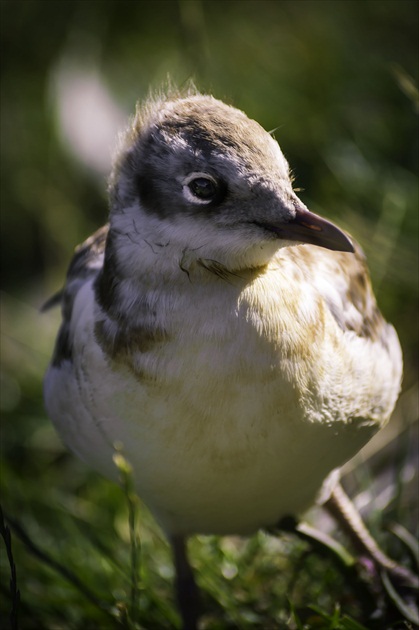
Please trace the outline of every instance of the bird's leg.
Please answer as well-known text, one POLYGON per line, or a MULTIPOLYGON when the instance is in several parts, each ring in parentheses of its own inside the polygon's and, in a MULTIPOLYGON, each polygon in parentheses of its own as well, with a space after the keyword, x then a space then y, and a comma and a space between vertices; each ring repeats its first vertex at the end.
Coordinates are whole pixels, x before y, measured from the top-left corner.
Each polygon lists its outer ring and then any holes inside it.
POLYGON ((337 484, 324 506, 338 522, 342 528, 348 535, 355 546, 362 553, 366 553, 373 561, 378 568, 386 571, 391 575, 400 580, 408 586, 418 587, 418 578, 412 572, 398 564, 384 553, 379 547, 367 529, 352 501, 349 498, 340 484, 337 484))
POLYGON ((197 625, 200 614, 200 596, 188 558, 185 538, 181 536, 176 536, 171 538, 176 576, 175 577, 175 585, 177 601, 183 624, 182 630, 197 630, 197 625))

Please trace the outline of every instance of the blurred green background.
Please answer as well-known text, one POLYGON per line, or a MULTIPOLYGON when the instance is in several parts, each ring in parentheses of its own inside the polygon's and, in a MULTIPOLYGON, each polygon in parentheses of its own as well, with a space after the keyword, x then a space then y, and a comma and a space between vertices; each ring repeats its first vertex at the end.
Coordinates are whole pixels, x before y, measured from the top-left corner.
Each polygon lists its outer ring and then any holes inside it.
MULTIPOLYGON (((417 496, 414 481, 418 378, 418 231, 418 3, 414 0, 252 0, 94 1, 1 1, 1 190, 2 326, 1 330, 2 502, 10 519, 17 519, 29 536, 115 601, 123 603, 128 587, 123 567, 127 559, 124 497, 65 452, 45 415, 42 403, 42 379, 59 321, 59 312, 39 313, 39 307, 61 285, 74 247, 107 219, 106 178, 116 137, 139 100, 170 78, 180 86, 192 78, 198 87, 240 108, 274 133, 291 165, 303 201, 314 211, 332 218, 358 238, 367 255, 378 300, 386 317, 395 324, 402 342, 405 362, 403 393, 390 428, 363 456, 372 465, 364 475, 348 474, 348 485, 361 496, 379 530, 384 510, 413 530, 417 527, 417 496), (371 474, 381 480, 381 502, 372 510, 371 474)), ((197 564, 212 595, 229 613, 214 612, 219 627, 277 627, 289 584, 277 585, 275 601, 267 595, 279 567, 272 565, 272 543, 265 540, 226 548, 211 540, 196 550, 197 564), (254 567, 263 565, 262 576, 255 570, 243 585, 250 555, 254 567), (228 567, 223 573, 227 588, 213 576, 223 563, 228 567)), ((16 536, 13 541, 19 586, 22 593, 22 628, 96 628, 112 626, 80 603, 76 591, 33 556, 16 536)), ((169 600, 171 571, 164 540, 147 515, 141 532, 145 557, 149 548, 154 569, 143 569, 143 582, 152 586, 141 602, 144 627, 175 627, 177 619, 169 600)), ((343 585, 335 578, 324 578, 329 597, 310 592, 310 575, 304 588, 295 588, 297 606, 306 604, 305 595, 331 606, 343 585)), ((2 610, 6 615, 9 567, 3 553, 2 610)))

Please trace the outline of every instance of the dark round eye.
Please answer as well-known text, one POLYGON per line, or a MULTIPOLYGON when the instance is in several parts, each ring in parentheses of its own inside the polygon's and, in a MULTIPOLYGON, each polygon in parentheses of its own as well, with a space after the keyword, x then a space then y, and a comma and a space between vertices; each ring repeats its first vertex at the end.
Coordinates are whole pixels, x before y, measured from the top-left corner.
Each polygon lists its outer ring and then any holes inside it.
POLYGON ((213 199, 217 193, 217 186, 215 181, 206 177, 200 176, 191 180, 188 184, 188 186, 192 194, 199 199, 205 201, 209 201, 213 199))

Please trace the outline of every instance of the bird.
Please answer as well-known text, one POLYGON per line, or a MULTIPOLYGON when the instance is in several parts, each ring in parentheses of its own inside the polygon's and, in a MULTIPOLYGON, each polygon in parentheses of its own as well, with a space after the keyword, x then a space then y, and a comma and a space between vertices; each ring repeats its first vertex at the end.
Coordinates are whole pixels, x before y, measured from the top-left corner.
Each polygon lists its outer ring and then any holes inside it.
POLYGON ((186 540, 194 534, 251 535, 261 528, 272 528, 290 515, 298 518, 316 502, 327 504, 338 486, 339 469, 388 422, 402 386, 402 354, 396 331, 381 315, 374 296, 364 254, 353 238, 333 223, 310 211, 297 195, 288 163, 274 136, 240 110, 192 87, 186 92, 156 93, 140 104, 119 142, 109 180, 109 221, 75 250, 59 300, 62 306, 62 321, 44 383, 45 409, 68 448, 102 475, 117 481, 118 472, 113 460, 117 443, 130 463, 137 493, 151 511, 173 547, 178 601, 185 630, 196 629, 199 616, 199 597, 187 556, 186 540))

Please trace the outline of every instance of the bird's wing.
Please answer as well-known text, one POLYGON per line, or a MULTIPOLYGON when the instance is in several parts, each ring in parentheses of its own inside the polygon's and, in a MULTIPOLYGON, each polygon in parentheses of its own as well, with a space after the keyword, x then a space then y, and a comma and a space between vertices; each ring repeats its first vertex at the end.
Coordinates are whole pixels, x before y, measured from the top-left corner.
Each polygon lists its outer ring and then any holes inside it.
POLYGON ((46 310, 60 303, 62 308, 62 323, 58 335, 52 361, 52 365, 59 365, 64 359, 71 359, 72 346, 69 335, 74 302, 77 295, 82 286, 90 279, 96 277, 103 265, 104 253, 107 236, 109 229, 108 224, 99 229, 85 241, 77 247, 68 269, 66 281, 64 288, 47 301, 42 310, 46 310))
POLYGON ((365 256, 361 248, 357 243, 353 242, 355 253, 336 252, 305 245, 288 249, 287 255, 292 258, 294 263, 306 273, 306 279, 320 295, 339 327, 345 332, 353 332, 359 337, 386 345, 389 329, 393 330, 383 317, 378 308, 372 288, 365 256))
POLYGON ((75 252, 70 264, 67 275, 67 285, 76 280, 81 281, 94 275, 102 268, 103 262, 103 256, 107 237, 110 225, 106 224, 95 232, 85 241, 76 248, 75 252))
POLYGON ((336 301, 326 296, 325 300, 334 318, 343 331, 352 331, 358 336, 388 346, 389 329, 394 330, 386 321, 378 308, 372 287, 365 256, 360 246, 354 241, 354 255, 342 253, 331 253, 339 265, 337 288, 340 299, 336 301))
POLYGON ((334 388, 341 393, 338 397, 347 416, 352 417, 355 409, 358 416, 373 422, 373 426, 382 425, 390 416, 399 392, 402 374, 402 354, 396 331, 384 318, 378 309, 371 284, 364 254, 358 245, 354 243, 355 253, 334 252, 307 245, 289 247, 284 255, 291 259, 292 267, 304 275, 304 287, 311 304, 318 316, 318 341, 313 361, 322 362, 322 369, 317 371, 317 362, 314 366, 315 374, 319 377, 320 389, 328 394, 334 388))

